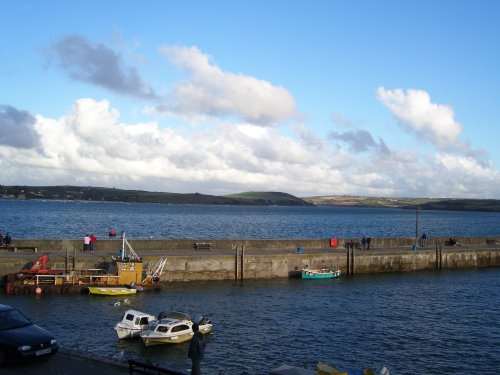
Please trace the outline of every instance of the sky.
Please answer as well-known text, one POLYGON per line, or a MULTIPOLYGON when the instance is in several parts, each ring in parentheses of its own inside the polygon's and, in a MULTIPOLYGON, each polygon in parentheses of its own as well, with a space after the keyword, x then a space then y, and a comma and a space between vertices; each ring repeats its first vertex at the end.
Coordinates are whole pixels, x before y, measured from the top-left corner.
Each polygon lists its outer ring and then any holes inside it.
POLYGON ((298 196, 345 195, 396 197, 500 199, 500 2, 496 0, 376 0, 276 0, 232 1, 31 0, 0 0, 0 185, 77 185, 166 192, 222 195, 247 191, 280 191, 298 196))

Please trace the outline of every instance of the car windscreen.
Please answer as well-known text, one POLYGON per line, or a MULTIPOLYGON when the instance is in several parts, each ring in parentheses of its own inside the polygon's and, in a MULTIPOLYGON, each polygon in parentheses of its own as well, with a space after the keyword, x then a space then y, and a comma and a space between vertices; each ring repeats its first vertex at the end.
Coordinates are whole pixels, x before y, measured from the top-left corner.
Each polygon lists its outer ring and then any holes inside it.
POLYGON ((27 326, 32 324, 29 319, 24 316, 23 314, 16 310, 8 310, 6 311, 0 311, 0 330, 5 330, 22 327, 27 326))

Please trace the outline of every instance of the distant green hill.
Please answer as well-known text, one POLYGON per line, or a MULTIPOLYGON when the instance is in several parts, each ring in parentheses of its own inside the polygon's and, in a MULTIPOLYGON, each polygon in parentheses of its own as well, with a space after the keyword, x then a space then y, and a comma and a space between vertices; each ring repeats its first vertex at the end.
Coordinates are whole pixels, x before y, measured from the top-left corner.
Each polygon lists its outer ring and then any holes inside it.
POLYGON ((437 210, 460 211, 472 211, 495 212, 500 212, 500 201, 491 199, 445 199, 437 200, 426 202, 419 205, 420 208, 430 210, 437 210))
POLYGON ((328 205, 337 206, 397 208, 433 210, 474 211, 500 212, 500 200, 488 199, 460 199, 438 198, 403 198, 348 196, 318 196, 301 198, 282 192, 246 192, 221 196, 192 193, 185 194, 162 192, 153 192, 138 190, 124 190, 112 188, 71 186, 0 186, 0 198, 7 199, 31 199, 64 200, 101 201, 152 203, 179 204, 241 205, 252 205, 267 206, 271 205, 284 206, 310 206, 314 205, 321 206, 328 205))
POLYGON ((137 190, 124 190, 112 188, 94 187, 66 186, 0 186, 0 195, 5 199, 31 199, 64 200, 103 201, 128 202, 153 203, 180 204, 202 204, 225 205, 261 205, 306 206, 311 204, 301 199, 285 193, 273 192, 257 192, 236 194, 233 196, 220 196, 191 193, 186 194, 159 192, 152 192, 137 190))
POLYGON ((302 199, 286 193, 276 192, 245 192, 236 194, 226 195, 224 197, 238 200, 242 202, 249 201, 256 202, 260 202, 264 205, 286 205, 290 206, 305 205, 314 205, 311 203, 309 203, 302 199))
POLYGON ((415 209, 416 207, 426 210, 470 211, 500 212, 500 200, 486 199, 461 199, 439 198, 402 198, 380 197, 372 197, 350 196, 342 195, 344 196, 320 196, 308 197, 302 198, 308 202, 317 205, 345 206, 360 207, 375 207, 398 208, 415 209))

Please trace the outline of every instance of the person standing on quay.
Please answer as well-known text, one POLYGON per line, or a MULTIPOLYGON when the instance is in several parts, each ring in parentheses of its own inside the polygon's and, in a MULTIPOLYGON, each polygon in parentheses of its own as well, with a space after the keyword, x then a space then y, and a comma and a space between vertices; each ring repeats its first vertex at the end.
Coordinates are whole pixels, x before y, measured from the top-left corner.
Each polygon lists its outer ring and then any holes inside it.
POLYGON ((94 234, 95 233, 91 233, 89 244, 90 246, 90 252, 92 252, 93 253, 95 249, 96 237, 94 234))
POLYGON ((89 251, 90 243, 90 238, 88 234, 85 234, 83 241, 83 246, 84 244, 83 251, 85 252, 89 251))
POLYGON ((366 250, 366 248, 367 240, 365 236, 364 235, 361 241, 363 251, 364 250, 366 250))
POLYGON ((367 250, 371 250, 370 249, 371 238, 369 237, 366 238, 367 250))
POLYGON ((193 322, 192 329, 194 334, 191 340, 188 353, 188 357, 192 359, 192 366, 191 375, 201 375, 201 360, 203 359, 206 342, 203 333, 199 332, 199 325, 193 322))

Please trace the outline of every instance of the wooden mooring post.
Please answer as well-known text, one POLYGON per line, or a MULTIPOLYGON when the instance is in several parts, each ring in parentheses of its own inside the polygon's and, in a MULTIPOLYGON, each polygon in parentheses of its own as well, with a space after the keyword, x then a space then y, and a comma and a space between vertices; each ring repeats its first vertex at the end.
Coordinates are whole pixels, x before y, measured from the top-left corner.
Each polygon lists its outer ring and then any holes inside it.
POLYGON ((436 270, 441 270, 442 268, 442 243, 440 240, 439 243, 437 241, 435 246, 436 252, 436 270))
POLYGON ((235 280, 239 280, 243 281, 244 279, 244 246, 241 247, 241 252, 239 251, 238 246, 236 246, 235 253, 235 280))
POLYGON ((239 276, 239 254, 238 247, 237 245, 235 249, 234 268, 234 273, 235 271, 234 278, 236 280, 238 280, 239 276))
POLYGON ((354 274, 355 272, 355 251, 353 246, 349 246, 349 244, 347 250, 346 256, 347 254, 346 265, 347 271, 347 275, 354 274))
POLYGON ((240 274, 241 280, 242 282, 244 279, 244 259, 245 255, 244 246, 242 246, 241 253, 241 270, 240 274))

